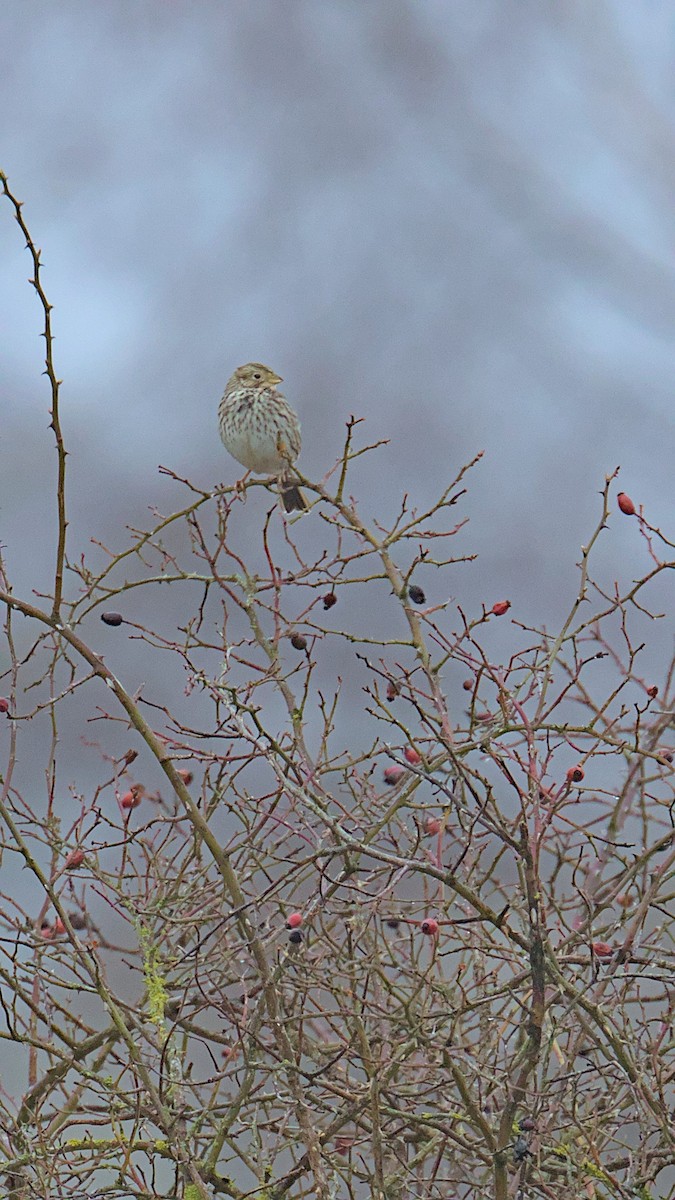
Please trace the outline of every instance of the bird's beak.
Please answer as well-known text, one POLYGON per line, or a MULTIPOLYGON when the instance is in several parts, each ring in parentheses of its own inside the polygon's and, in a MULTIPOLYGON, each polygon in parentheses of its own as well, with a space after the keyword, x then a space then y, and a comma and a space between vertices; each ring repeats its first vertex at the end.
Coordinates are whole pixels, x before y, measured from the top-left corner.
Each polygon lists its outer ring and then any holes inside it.
POLYGON ((273 374, 271 380, 272 384, 275 385, 280 383, 283 382, 283 378, 275 374, 273 374))

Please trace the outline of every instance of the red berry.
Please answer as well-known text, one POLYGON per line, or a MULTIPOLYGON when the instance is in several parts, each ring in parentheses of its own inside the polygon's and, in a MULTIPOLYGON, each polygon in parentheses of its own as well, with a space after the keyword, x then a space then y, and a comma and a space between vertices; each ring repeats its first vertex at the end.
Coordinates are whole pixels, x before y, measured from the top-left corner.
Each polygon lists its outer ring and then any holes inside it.
POLYGON ((582 781, 585 773, 583 769, 579 764, 577 766, 569 768, 566 773, 566 778, 569 783, 578 783, 582 781))
POLYGON ((438 922, 433 918, 428 918, 421 922, 421 929, 424 934, 428 936, 435 936, 438 932, 438 922))
POLYGON ((187 787, 192 783, 193 778, 193 774, 190 770, 182 768, 178 768, 176 772, 177 774, 182 780, 187 787))
POLYGON ((61 935, 66 932, 66 928, 61 918, 57 916, 54 922, 53 931, 55 935, 61 935))
POLYGON ((64 865, 64 869, 69 870, 73 870, 79 867, 83 863, 85 856, 84 850, 80 847, 75 847, 68 855, 64 865))
POLYGON ((623 514, 628 515, 635 515, 636 510, 635 505, 631 498, 625 492, 620 492, 617 497, 618 506, 623 514))
POLYGON ((627 909, 631 907, 633 902, 631 896, 625 893, 617 894, 616 900, 617 904, 622 908, 627 909))
POLYGON ((9 711, 10 703, 8 699, 0 696, 0 713, 6 713, 9 711))
POLYGON ((406 773, 404 767, 397 765, 392 765, 384 768, 384 782, 390 786, 394 786, 399 783, 406 773))
POLYGON ((474 680, 470 679, 465 679, 462 686, 465 691, 472 691, 474 687, 474 680))
POLYGON ((407 746, 404 750, 404 756, 407 762, 412 765, 417 765, 422 761, 421 756, 413 747, 407 746))
POLYGON ((492 607, 492 613, 497 616, 504 615, 508 611, 511 606, 510 601, 504 600, 495 603, 492 607))
POLYGON ((337 602, 337 595, 333 592, 329 592, 322 597, 323 604, 324 610, 328 610, 332 608, 337 602))
POLYGON ((427 817, 424 825, 425 833, 430 836, 437 835, 441 829, 441 821, 437 818, 427 817))
POLYGON ((294 912, 288 917, 287 924, 287 928, 291 929, 295 929, 301 926, 303 922, 303 915, 299 912, 294 912))
POLYGON ((290 636, 290 641, 293 648, 299 651, 303 651, 307 649, 307 640, 303 635, 296 633, 290 636))
POLYGON ((657 685, 653 685, 647 688, 647 694, 649 698, 653 699, 657 697, 659 689, 657 685))
POLYGON ((592 944, 592 951, 595 957, 601 959, 607 959, 613 957, 614 949, 606 942, 599 941, 592 944))
POLYGON ((140 784, 134 784, 122 797, 120 803, 122 808, 128 810, 136 807, 140 804, 146 789, 140 784))

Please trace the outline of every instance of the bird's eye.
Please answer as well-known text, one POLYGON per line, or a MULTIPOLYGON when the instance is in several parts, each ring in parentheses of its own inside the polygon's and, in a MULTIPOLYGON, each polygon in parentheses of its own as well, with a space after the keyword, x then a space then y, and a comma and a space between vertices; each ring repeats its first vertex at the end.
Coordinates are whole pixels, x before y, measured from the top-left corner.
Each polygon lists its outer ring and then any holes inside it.
POLYGON ((254 379, 259 380, 261 379, 261 377, 260 373, 254 373, 254 379))

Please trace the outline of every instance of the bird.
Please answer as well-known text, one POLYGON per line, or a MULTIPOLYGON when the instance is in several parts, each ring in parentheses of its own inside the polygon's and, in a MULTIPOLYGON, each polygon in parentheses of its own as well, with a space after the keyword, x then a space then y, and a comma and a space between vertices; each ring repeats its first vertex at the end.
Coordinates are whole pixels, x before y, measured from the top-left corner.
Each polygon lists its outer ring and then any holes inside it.
POLYGON ((286 512, 307 511, 308 503, 301 489, 289 480, 290 467, 298 457, 301 447, 300 423, 296 413, 276 386, 283 382, 282 377, 261 363, 251 362, 237 368, 228 381, 219 406, 218 417, 220 437, 225 447, 232 457, 251 472, 274 475, 279 483, 281 501, 286 512))

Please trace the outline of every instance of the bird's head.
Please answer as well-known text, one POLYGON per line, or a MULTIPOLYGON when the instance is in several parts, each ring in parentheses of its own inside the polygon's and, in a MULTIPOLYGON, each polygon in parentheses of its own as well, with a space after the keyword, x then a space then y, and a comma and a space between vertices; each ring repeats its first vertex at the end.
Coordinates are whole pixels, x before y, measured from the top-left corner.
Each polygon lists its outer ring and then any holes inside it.
POLYGON ((282 378, 268 367, 260 363, 251 362, 239 367, 235 371, 232 377, 232 382, 236 382, 240 386, 255 388, 272 387, 282 382, 282 378))

